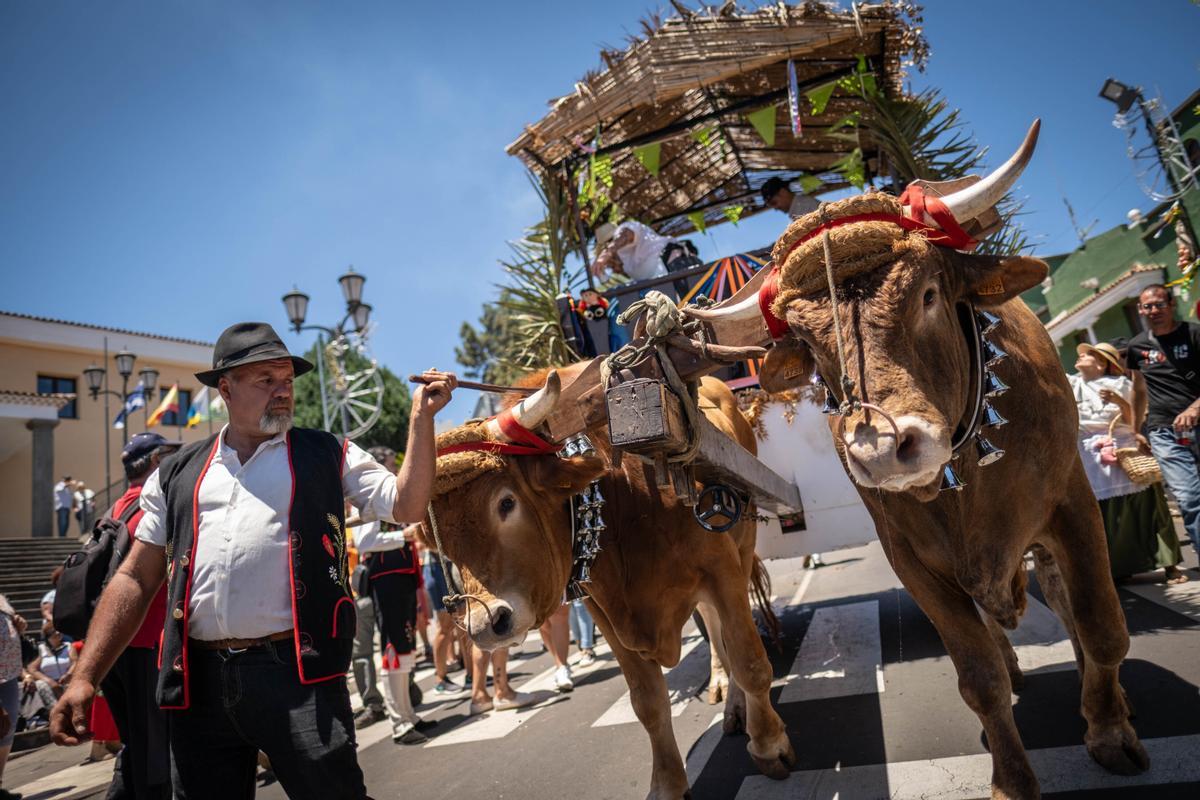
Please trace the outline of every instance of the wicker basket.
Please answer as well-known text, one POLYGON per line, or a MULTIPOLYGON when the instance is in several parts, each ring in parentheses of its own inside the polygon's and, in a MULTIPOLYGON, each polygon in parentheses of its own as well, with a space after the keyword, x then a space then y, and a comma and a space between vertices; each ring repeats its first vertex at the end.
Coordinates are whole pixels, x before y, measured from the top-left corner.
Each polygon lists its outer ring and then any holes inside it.
MULTIPOLYGON (((1163 481, 1163 475, 1156 459, 1152 456, 1146 455, 1137 447, 1115 448, 1115 455, 1119 465, 1126 473, 1133 483, 1141 485, 1150 485, 1163 481)), ((1109 424, 1109 438, 1113 439, 1114 428, 1122 416, 1119 412, 1109 424)))

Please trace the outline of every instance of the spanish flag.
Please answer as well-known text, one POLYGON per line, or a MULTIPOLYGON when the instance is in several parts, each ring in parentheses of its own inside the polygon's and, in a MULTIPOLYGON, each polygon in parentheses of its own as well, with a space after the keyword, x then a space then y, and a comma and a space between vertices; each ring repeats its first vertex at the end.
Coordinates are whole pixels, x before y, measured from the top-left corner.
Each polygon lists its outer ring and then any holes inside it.
POLYGON ((178 385, 176 382, 171 388, 164 398, 162 402, 153 412, 148 419, 146 427, 150 428, 158 425, 164 415, 169 411, 175 412, 178 416, 179 411, 178 392, 178 385))

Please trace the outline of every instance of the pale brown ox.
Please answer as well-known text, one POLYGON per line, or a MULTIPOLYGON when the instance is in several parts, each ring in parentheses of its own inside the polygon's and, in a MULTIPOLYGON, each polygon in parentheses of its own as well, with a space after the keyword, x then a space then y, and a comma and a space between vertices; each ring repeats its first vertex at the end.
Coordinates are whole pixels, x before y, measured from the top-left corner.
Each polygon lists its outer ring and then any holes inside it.
MULTIPOLYGON (((893 256, 838 283, 836 308, 844 332, 846 369, 860 400, 879 406, 896 421, 897 432, 876 413, 862 410, 829 420, 836 448, 875 524, 887 558, 908 591, 933 622, 957 670, 961 695, 982 723, 993 758, 993 798, 1036 798, 1041 793, 1014 721, 1011 692, 1024 680, 1003 628, 1015 628, 1025 606, 1024 554, 1033 551, 1038 578, 1048 601, 1071 635, 1082 685, 1081 712, 1087 723, 1085 744, 1093 759, 1112 772, 1130 775, 1148 769, 1148 757, 1128 719, 1131 713, 1118 680, 1118 668, 1128 649, 1127 627, 1109 571, 1103 523, 1076 448, 1077 410, 1054 346, 1043 326, 1017 296, 1046 278, 1047 264, 1034 258, 975 256, 913 240, 895 228, 893 256), (1010 355, 995 371, 1012 388, 993 403, 1009 424, 984 433, 1008 455, 988 467, 977 466, 973 443, 957 468, 966 486, 962 491, 939 491, 943 467, 950 460, 952 435, 969 408, 971 389, 968 346, 956 314, 967 302, 997 314, 1002 322, 990 339, 1010 355)), ((785 345, 789 376, 818 374, 836 388, 841 372, 827 287, 781 302, 793 339, 785 345)), ((868 236, 886 233, 856 223, 837 229, 844 253, 868 236)), ((823 258, 808 271, 825 283, 823 258)), ((786 293, 790 277, 786 261, 781 285, 786 293)), ((1002 195, 1016 175, 992 189, 1002 195)), ((777 245, 777 264, 788 248, 777 245)))
MULTIPOLYGON (((468 602, 467 632, 485 650, 518 643, 560 606, 571 568, 569 498, 598 478, 605 498, 603 548, 593 566, 588 608, 616 657, 628 684, 633 708, 650 737, 652 756, 651 798, 677 798, 690 796, 685 768, 672 731, 672 719, 663 670, 680 662, 682 628, 698 604, 712 641, 732 679, 726 707, 726 731, 744 726, 749 738, 747 749, 760 770, 773 778, 785 778, 796 759, 784 725, 768 699, 773 672, 753 619, 747 589, 753 580, 759 605, 770 602, 763 569, 754 554, 756 523, 752 508, 727 534, 704 531, 672 491, 657 488, 652 469, 626 454, 616 470, 608 468, 610 449, 606 424, 586 431, 599 454, 569 458, 547 455, 487 456, 490 467, 453 479, 448 457, 439 458, 439 477, 433 506, 445 554, 461 567, 465 591, 487 603, 468 602)), ((752 452, 756 446, 753 432, 724 383, 706 377, 700 385, 701 407, 709 420, 752 452)), ((498 438, 497 429, 477 424, 443 434, 438 445, 483 437, 498 438)), ((522 422, 532 428, 547 411, 546 397, 531 398, 522 422)), ((562 369, 563 381, 570 381, 586 363, 562 369)))

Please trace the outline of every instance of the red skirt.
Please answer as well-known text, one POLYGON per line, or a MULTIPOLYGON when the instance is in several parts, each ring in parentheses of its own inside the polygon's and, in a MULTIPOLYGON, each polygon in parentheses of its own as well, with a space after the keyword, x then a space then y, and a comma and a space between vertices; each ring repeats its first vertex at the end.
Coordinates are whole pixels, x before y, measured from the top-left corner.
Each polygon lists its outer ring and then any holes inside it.
POLYGON ((90 726, 94 740, 103 742, 120 741, 120 735, 108 704, 103 695, 97 695, 94 700, 91 711, 91 719, 90 726))

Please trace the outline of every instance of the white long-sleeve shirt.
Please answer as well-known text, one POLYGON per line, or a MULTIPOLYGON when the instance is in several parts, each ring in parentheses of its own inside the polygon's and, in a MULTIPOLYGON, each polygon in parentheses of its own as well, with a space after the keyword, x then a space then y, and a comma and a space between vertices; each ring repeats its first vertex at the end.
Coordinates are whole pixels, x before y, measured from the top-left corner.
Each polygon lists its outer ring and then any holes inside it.
MULTIPOLYGON (((227 425, 220 433, 218 449, 202 479, 198 494, 199 524, 189 603, 189 637, 201 640, 258 638, 293 628, 288 554, 289 539, 287 526, 293 488, 284 433, 262 443, 244 465, 235 450, 225 443, 227 425)), ((352 442, 347 448, 342 477, 344 495, 364 520, 391 520, 397 496, 395 476, 352 442)), ((139 501, 145 513, 136 529, 136 538, 151 545, 166 546, 167 508, 157 471, 146 482, 139 501)))

